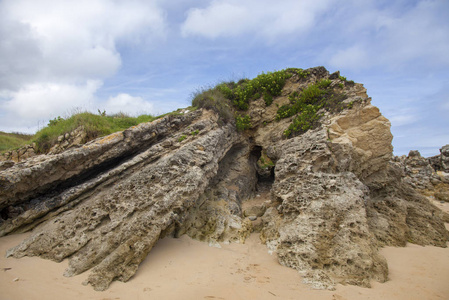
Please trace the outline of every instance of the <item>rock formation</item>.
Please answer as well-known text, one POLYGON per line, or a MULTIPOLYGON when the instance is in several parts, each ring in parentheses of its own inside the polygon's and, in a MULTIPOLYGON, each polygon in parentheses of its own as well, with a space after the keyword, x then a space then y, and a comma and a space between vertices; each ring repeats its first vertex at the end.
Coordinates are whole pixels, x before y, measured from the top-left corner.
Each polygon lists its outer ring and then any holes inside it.
POLYGON ((395 157, 394 161, 398 163, 403 170, 405 175, 403 181, 407 182, 418 192, 426 196, 434 197, 436 200, 449 202, 449 167, 449 144, 440 148, 440 155, 428 158, 425 158, 420 155, 419 151, 413 150, 409 152, 408 156, 395 157))
POLYGON ((188 110, 77 146, 59 153, 35 156, 18 163, 7 161, 0 164, 0 235, 33 230, 32 235, 6 254, 13 257, 36 256, 59 261, 69 257, 69 266, 64 275, 71 276, 90 270, 88 281, 96 290, 105 290, 113 280, 126 281, 134 275, 139 265, 159 239, 167 235, 178 236, 185 234, 213 245, 223 242, 243 242, 253 230, 258 231, 268 250, 277 253, 280 264, 297 269, 313 287, 332 289, 336 283, 369 286, 372 279, 384 282, 389 275, 385 259, 378 252, 379 246, 390 245, 403 246, 408 242, 446 247, 449 235, 444 226, 449 217, 413 189, 399 160, 393 161, 389 121, 372 105, 362 85, 348 82, 336 73, 330 75, 324 68, 318 67, 295 73, 287 79, 282 91, 269 102, 261 96, 250 102, 247 112, 251 122, 246 131, 237 131, 235 122, 223 122, 219 113, 206 109, 188 110), (316 121, 300 132, 287 138, 285 132, 299 115, 278 119, 278 111, 293 101, 292 95, 300 95, 306 88, 325 79, 325 87, 332 90, 329 102, 336 101, 341 110, 319 108, 316 121))
MULTIPOLYGON (((0 154, 0 163, 6 161, 10 161, 17 162, 28 159, 29 158, 35 156, 37 151, 35 142, 31 145, 27 145, 16 150, 7 151, 7 152, 0 154)), ((1 165, 0 168, 1 170, 1 165)))
MULTIPOLYGON (((83 127, 79 127, 72 131, 63 135, 59 136, 56 143, 49 150, 47 154, 57 154, 71 148, 76 147, 87 142, 89 140, 86 132, 83 127)), ((20 162, 37 155, 40 152, 35 142, 33 144, 25 146, 15 150, 8 151, 0 155, 0 162, 7 161, 20 162)))
POLYGON ((431 164, 436 171, 441 171, 447 173, 449 173, 449 144, 444 146, 440 149, 440 155, 434 156, 435 157, 430 157, 429 160, 431 164))

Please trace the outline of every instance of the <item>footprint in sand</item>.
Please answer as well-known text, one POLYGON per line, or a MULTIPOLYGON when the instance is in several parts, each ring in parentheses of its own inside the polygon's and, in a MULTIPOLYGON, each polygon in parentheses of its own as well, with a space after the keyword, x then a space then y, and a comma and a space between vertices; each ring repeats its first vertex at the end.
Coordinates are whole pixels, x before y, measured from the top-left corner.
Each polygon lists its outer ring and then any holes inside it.
POLYGON ((257 280, 258 283, 264 283, 262 284, 266 283, 270 283, 270 277, 259 277, 257 280))

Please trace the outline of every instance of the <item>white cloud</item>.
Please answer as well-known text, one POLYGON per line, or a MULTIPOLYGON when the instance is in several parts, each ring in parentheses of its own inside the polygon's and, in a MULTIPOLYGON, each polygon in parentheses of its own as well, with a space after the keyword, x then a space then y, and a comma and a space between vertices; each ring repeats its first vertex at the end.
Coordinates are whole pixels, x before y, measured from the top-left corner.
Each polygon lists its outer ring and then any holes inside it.
POLYGON ((35 84, 29 85, 16 92, 11 92, 7 94, 0 94, 0 96, 7 96, 10 100, 6 101, 0 105, 0 111, 5 115, 0 117, 0 127, 9 131, 32 132, 47 124, 47 120, 60 116, 65 118, 71 116, 73 112, 88 111, 96 113, 98 109, 103 110, 109 115, 121 112, 134 116, 153 113, 153 104, 145 100, 141 97, 135 97, 128 94, 122 93, 103 102, 94 95, 102 85, 101 81, 90 80, 85 84, 78 85, 49 83, 45 84, 35 84))
POLYGON ((64 117, 75 109, 87 110, 95 99, 94 94, 101 85, 100 81, 89 80, 86 84, 77 85, 69 84, 43 83, 27 85, 18 91, 2 94, 10 99, 0 104, 0 108, 5 115, 0 119, 0 126, 3 128, 9 128, 10 130, 31 132, 27 128, 35 129, 39 122, 44 122, 57 116, 64 117))
POLYGON ((334 67, 353 70, 361 70, 381 66, 391 70, 412 67, 430 69, 447 68, 449 64, 449 27, 447 21, 447 14, 449 6, 447 1, 430 0, 396 6, 395 4, 384 6, 375 2, 346 3, 340 6, 340 11, 333 17, 332 24, 337 24, 335 30, 338 34, 338 41, 330 46, 327 54, 336 48, 340 49, 343 44, 344 49, 328 56, 328 63, 334 67))
POLYGON ((0 88, 18 88, 22 84, 42 81, 100 79, 114 74, 121 65, 121 59, 115 45, 122 40, 138 42, 142 39, 162 35, 164 31, 164 14, 150 1, 125 1, 99 0, 95 1, 81 0, 75 2, 67 0, 54 1, 48 0, 35 1, 29 0, 5 0, 0 4, 1 36, 0 52, 2 60, 0 67, 0 88))
POLYGON ((56 115, 62 115, 67 112, 76 107, 87 108, 90 102, 94 99, 93 95, 102 84, 98 81, 89 81, 83 85, 61 84, 48 83, 46 84, 35 84, 29 85, 18 91, 10 94, 11 99, 3 104, 2 108, 20 118, 29 119, 36 119, 49 118, 56 115))
POLYGON ((358 45, 354 46, 341 50, 337 51, 330 59, 329 63, 332 67, 336 67, 338 68, 343 66, 348 69, 353 70, 358 70, 365 69, 371 66, 371 63, 369 58, 368 51, 358 45))
POLYGON ((105 110, 107 114, 113 114, 122 112, 128 114, 136 116, 142 114, 149 114, 153 113, 153 104, 144 100, 143 98, 139 97, 134 97, 128 94, 121 93, 114 97, 110 97, 104 104, 98 104, 105 110))
POLYGON ((182 36, 202 36, 207 38, 228 37, 240 36, 246 34, 252 34, 264 38, 272 39, 279 35, 286 35, 294 33, 302 32, 311 28, 315 25, 317 15, 326 10, 333 0, 325 0, 307 1, 287 0, 276 2, 265 0, 248 0, 244 1, 234 0, 218 0, 211 2, 209 6, 205 8, 193 8, 187 13, 187 17, 181 28, 182 36))
POLYGON ((447 14, 449 11, 449 6, 442 1, 421 1, 412 9, 399 18, 392 18, 386 29, 385 35, 383 36, 387 51, 388 61, 411 62, 418 64, 422 63, 418 59, 425 58, 425 62, 432 64, 436 63, 440 64, 449 65, 449 28, 447 22, 443 23, 441 17, 441 13, 445 11, 442 17, 447 20, 447 14))
POLYGON ((390 123, 397 127, 407 125, 409 125, 417 122, 419 119, 416 115, 410 114, 393 114, 389 117, 390 123))
POLYGON ((135 0, 127 1, 103 0, 79 0, 75 1, 67 0, 2 0, 0 4, 0 104, 3 129, 11 121, 33 127, 39 119, 52 118, 76 107, 85 107, 95 100, 95 94, 105 78, 114 75, 120 67, 122 62, 116 46, 123 42, 129 45, 147 45, 151 42, 164 37, 166 29, 164 12, 158 8, 156 1, 135 0))

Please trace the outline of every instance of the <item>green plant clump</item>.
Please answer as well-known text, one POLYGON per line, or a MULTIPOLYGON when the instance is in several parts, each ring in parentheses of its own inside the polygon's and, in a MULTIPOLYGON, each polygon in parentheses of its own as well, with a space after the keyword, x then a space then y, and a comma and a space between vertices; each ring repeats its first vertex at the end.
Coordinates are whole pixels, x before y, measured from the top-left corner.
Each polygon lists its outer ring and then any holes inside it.
POLYGON ((321 116, 317 112, 322 108, 323 108, 329 111, 338 111, 344 108, 341 102, 347 97, 343 94, 337 94, 330 86, 332 80, 324 79, 313 84, 304 89, 301 93, 294 92, 289 96, 290 104, 281 106, 277 111, 276 120, 296 116, 288 128, 283 134, 288 137, 294 134, 306 132, 308 130, 314 127, 321 116))
POLYGON ((306 78, 309 74, 310 76, 310 72, 304 70, 300 68, 289 68, 285 70, 290 73, 292 73, 298 75, 299 78, 306 78))
MULTIPOLYGON (((263 73, 251 80, 247 79, 242 79, 237 82, 223 82, 214 87, 210 88, 201 89, 194 94, 192 101, 192 106, 199 108, 213 109, 220 117, 220 120, 226 123, 232 118, 233 112, 233 107, 237 110, 244 111, 248 109, 250 101, 263 97, 266 106, 271 105, 275 97, 280 95, 287 79, 296 74, 301 78, 306 78, 310 73, 301 69, 295 69, 291 68, 285 70, 263 73)), ((235 118, 236 123, 239 130, 244 130, 250 128, 250 119, 237 114, 235 118)))
POLYGON ((303 106, 300 113, 293 120, 286 131, 284 131, 284 135, 287 137, 294 133, 298 133, 305 132, 313 127, 314 123, 321 117, 316 112, 322 107, 309 104, 303 106))
POLYGON ((275 164, 274 163, 267 155, 265 152, 266 151, 263 151, 258 161, 257 162, 258 166, 263 169, 268 169, 266 168, 274 167, 275 164))
POLYGON ((183 135, 178 138, 178 142, 180 142, 184 141, 187 137, 186 135, 183 135))
POLYGON ((249 106, 250 101, 263 97, 266 104, 268 107, 273 101, 273 97, 280 95, 287 79, 291 77, 292 73, 285 70, 280 71, 263 73, 251 80, 242 80, 237 84, 232 85, 224 83, 219 85, 217 88, 224 94, 226 98, 230 99, 235 107, 241 110, 247 110, 249 106))
POLYGON ((195 93, 192 102, 192 106, 200 108, 210 109, 216 112, 219 116, 222 122, 227 123, 233 118, 233 114, 231 106, 231 102, 226 94, 220 86, 228 86, 228 84, 232 86, 234 83, 224 83, 216 87, 207 89, 203 89, 195 93))
POLYGON ((251 123, 251 119, 249 115, 243 115, 245 116, 238 115, 237 114, 235 118, 236 122, 236 126, 238 131, 243 131, 247 129, 251 128, 252 124, 251 123))

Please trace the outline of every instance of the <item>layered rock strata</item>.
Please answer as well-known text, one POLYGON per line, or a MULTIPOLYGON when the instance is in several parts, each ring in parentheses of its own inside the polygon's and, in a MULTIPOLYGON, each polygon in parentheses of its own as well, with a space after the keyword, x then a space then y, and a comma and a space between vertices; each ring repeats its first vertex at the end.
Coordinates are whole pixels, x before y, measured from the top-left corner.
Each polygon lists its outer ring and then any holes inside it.
POLYGON ((371 103, 362 85, 346 83, 337 73, 330 74, 322 67, 307 70, 307 76, 295 75, 288 79, 282 92, 268 107, 262 97, 249 103, 248 114, 251 118, 251 129, 237 132, 234 122, 223 123, 213 111, 199 110, 170 116, 120 132, 56 154, 37 156, 19 163, 7 162, 0 173, 1 235, 34 229, 30 237, 8 252, 9 256, 18 257, 34 255, 59 261, 69 257, 69 267, 64 275, 71 276, 90 270, 88 281, 97 290, 105 290, 113 280, 128 281, 159 238, 168 235, 177 236, 185 234, 216 246, 221 242, 243 242, 252 230, 257 230, 269 251, 277 253, 280 264, 297 269, 313 287, 332 289, 336 283, 370 286, 370 280, 386 281, 388 277, 388 268, 385 260, 378 252, 378 247, 386 245, 404 246, 407 242, 445 247, 449 236, 443 224, 449 217, 414 190, 406 177, 400 161, 392 161, 390 124, 371 103), (329 79, 331 88, 337 89, 343 110, 331 112, 321 109, 319 124, 302 134, 286 139, 284 133, 294 117, 276 120, 277 108, 289 103, 289 96, 323 79, 329 79))

